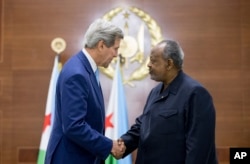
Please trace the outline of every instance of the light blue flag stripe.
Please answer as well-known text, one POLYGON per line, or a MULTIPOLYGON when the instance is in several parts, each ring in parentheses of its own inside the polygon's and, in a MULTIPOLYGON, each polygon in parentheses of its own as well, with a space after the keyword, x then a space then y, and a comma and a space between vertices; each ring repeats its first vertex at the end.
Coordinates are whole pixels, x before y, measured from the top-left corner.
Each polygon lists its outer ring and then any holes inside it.
MULTIPOLYGON (((118 126, 119 124, 118 131, 118 137, 119 137, 123 134, 127 132, 128 128, 128 119, 127 108, 125 94, 122 81, 120 70, 120 65, 118 64, 117 68, 118 70, 116 71, 117 75, 117 80, 118 86, 117 84, 118 98, 118 126)), ((132 160, 131 155, 129 155, 125 158, 120 160, 118 160, 118 164, 132 164, 132 160)))

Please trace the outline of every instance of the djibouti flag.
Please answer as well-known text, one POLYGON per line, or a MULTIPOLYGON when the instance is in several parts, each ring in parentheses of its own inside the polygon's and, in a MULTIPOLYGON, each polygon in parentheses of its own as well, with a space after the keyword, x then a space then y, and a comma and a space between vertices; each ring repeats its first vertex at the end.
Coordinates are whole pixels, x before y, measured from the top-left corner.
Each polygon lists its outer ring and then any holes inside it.
MULTIPOLYGON (((108 107, 106 114, 105 123, 105 135, 111 139, 116 140, 123 134, 127 132, 128 128, 128 123, 127 108, 124 90, 121 76, 120 67, 120 62, 119 58, 118 58, 115 70, 111 91, 108 107)), ((105 160, 105 164, 132 164, 132 160, 131 155, 129 155, 125 158, 124 159, 116 160, 112 155, 108 155, 110 156, 105 160)))
POLYGON ((59 73, 62 67, 60 62, 59 61, 59 57, 57 54, 54 60, 54 64, 52 72, 49 86, 47 99, 46 106, 44 122, 42 135, 40 145, 37 162, 37 164, 44 164, 45 156, 48 143, 51 132, 54 114, 55 106, 55 97, 56 85, 59 73))

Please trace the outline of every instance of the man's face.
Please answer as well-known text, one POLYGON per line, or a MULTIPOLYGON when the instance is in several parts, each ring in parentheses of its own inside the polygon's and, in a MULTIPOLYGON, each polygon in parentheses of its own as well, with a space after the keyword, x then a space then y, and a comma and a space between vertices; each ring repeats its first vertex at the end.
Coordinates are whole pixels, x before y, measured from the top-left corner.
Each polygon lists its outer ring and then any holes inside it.
POLYGON ((158 46, 154 48, 153 48, 151 52, 150 59, 150 60, 148 64, 149 72, 150 75, 152 80, 159 81, 165 81, 165 80, 167 77, 168 70, 167 69, 167 62, 164 60, 162 55, 163 51, 163 47, 158 46))
POLYGON ((120 44, 121 39, 116 39, 114 45, 110 47, 107 47, 103 42, 103 47, 101 55, 102 60, 101 65, 102 66, 106 68, 108 67, 111 62, 113 58, 118 56, 118 51, 120 44))

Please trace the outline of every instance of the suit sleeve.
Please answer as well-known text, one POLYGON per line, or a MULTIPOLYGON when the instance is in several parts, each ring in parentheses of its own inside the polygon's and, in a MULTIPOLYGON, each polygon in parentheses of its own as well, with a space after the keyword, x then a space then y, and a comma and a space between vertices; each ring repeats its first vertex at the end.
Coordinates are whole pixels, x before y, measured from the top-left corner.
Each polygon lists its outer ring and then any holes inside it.
POLYGON ((209 158, 211 154, 214 154, 215 146, 215 111, 213 103, 212 98, 209 94, 205 89, 201 87, 195 88, 190 97, 188 111, 186 117, 187 122, 186 143, 186 160, 185 164, 193 164, 197 163, 208 164, 209 158))
MULTIPOLYGON (((88 96, 90 91, 89 90, 89 82, 81 75, 75 75, 66 81, 61 89, 62 115, 61 115, 63 126, 63 131, 66 136, 72 141, 81 147, 102 159, 106 159, 109 154, 110 154, 112 146, 112 141, 91 127, 85 120, 88 110, 91 109, 91 105, 87 101, 88 96)), ((100 121, 99 119, 95 121, 100 121)))
POLYGON ((125 144, 126 148, 126 150, 123 157, 125 157, 129 154, 133 152, 134 150, 138 148, 140 136, 140 131, 142 120, 144 116, 145 111, 146 113, 147 106, 149 103, 150 97, 152 94, 152 89, 147 99, 143 112, 143 114, 136 118, 135 123, 135 124, 131 126, 130 130, 129 130, 123 135, 119 138, 122 138, 125 144))
POLYGON ((140 120, 142 116, 141 116, 136 119, 136 123, 133 125, 132 126, 125 134, 120 137, 121 138, 122 138, 125 144, 126 148, 126 150, 123 156, 124 157, 125 157, 129 154, 133 152, 138 146, 139 141, 139 137, 141 122, 141 120, 140 120))

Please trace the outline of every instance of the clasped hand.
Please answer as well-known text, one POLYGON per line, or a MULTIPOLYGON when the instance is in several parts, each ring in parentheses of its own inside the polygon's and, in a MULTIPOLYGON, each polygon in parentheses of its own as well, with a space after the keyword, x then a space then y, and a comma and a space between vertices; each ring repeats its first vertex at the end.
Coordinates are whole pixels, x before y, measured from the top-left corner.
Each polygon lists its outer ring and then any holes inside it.
POLYGON ((121 139, 117 139, 119 140, 113 140, 113 146, 111 152, 112 155, 117 159, 121 159, 126 149, 126 147, 124 143, 121 139))

